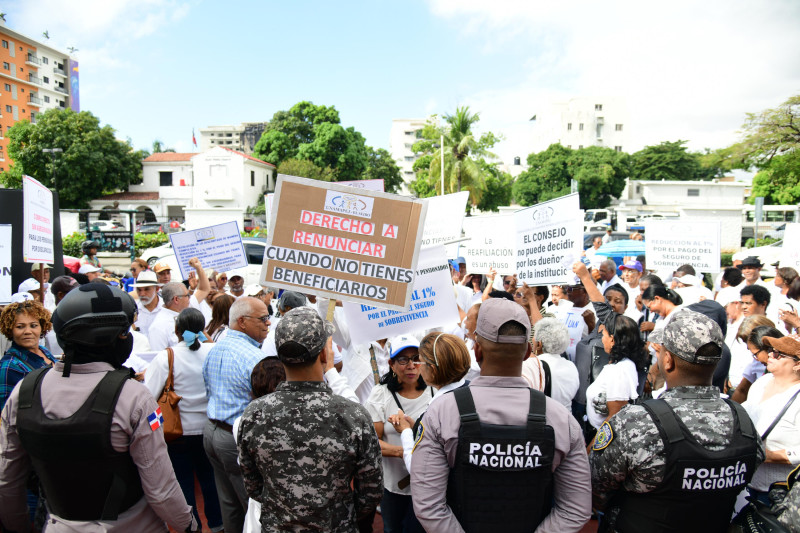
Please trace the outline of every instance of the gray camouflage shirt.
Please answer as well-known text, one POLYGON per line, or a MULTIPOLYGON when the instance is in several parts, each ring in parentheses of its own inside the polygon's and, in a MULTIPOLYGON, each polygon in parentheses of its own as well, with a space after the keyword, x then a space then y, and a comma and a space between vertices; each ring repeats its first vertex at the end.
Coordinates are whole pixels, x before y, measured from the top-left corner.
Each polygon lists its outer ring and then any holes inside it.
MULTIPOLYGON (((598 430, 598 436, 604 433, 603 449, 598 450, 598 441, 594 444, 590 457, 593 493, 601 500, 607 499, 614 491, 622 489, 633 493, 645 493, 654 490, 663 480, 666 470, 666 455, 660 434, 652 419, 643 406, 628 405, 615 415, 598 430), (610 443, 608 430, 603 427, 609 425, 611 430, 610 443)), ((712 451, 722 450, 730 444, 733 434, 733 415, 730 407, 720 398, 718 389, 712 386, 669 388, 662 396, 701 445, 712 451)), ((764 461, 763 445, 758 437, 759 446, 757 454, 756 467, 764 461)))
POLYGON ((330 388, 322 382, 284 382, 279 385, 275 392, 251 402, 242 416, 238 438, 239 459, 246 489, 250 497, 262 503, 261 524, 264 531, 306 531, 357 532, 356 521, 374 510, 382 498, 383 486, 380 446, 370 416, 363 406, 333 394, 330 388))

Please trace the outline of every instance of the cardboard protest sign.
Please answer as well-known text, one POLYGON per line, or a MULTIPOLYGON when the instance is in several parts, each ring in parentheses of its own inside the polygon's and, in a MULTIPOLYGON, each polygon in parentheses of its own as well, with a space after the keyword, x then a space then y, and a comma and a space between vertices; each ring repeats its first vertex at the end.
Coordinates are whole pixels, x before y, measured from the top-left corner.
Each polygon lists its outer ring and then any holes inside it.
POLYGON ((462 223, 465 216, 466 203, 470 194, 466 190, 462 192, 427 198, 423 201, 427 203, 428 208, 422 240, 422 247, 434 246, 452 241, 461 237, 462 223))
POLYGON ((395 310, 404 310, 409 304, 427 206, 422 201, 390 194, 352 188, 332 183, 281 175, 278 180, 260 282, 266 286, 275 286, 332 299, 375 305, 395 310))
POLYGON ((190 272, 195 270, 187 264, 192 257, 197 257, 201 262, 204 268, 212 268, 220 273, 247 266, 247 260, 237 222, 233 221, 227 223, 171 234, 169 236, 183 279, 187 279, 190 272))
POLYGON ((25 175, 23 179, 23 214, 24 218, 23 237, 23 252, 25 262, 32 263, 42 262, 47 263, 54 263, 53 218, 53 196, 51 191, 32 177, 25 175))
POLYGON ((12 226, 9 224, 4 224, 0 226, 0 304, 4 305, 10 303, 13 292, 11 271, 12 267, 12 226))
POLYGON ((563 258, 570 254, 574 257, 580 257, 582 251, 583 233, 583 223, 580 213, 578 193, 574 193, 518 211, 513 215, 516 222, 516 270, 519 280, 531 285, 541 285, 565 283, 572 273, 570 268, 564 267, 563 258))
POLYGON ((720 221, 667 220, 648 220, 645 224, 645 249, 648 269, 672 271, 685 264, 691 264, 697 271, 717 274, 720 270, 720 239, 720 221))
POLYGON ((516 256, 515 252, 516 234, 510 229, 514 227, 514 214, 508 215, 468 217, 464 219, 464 234, 471 239, 463 245, 468 273, 486 274, 493 267, 500 275, 512 274, 516 272, 516 256))
POLYGON ((368 305, 345 302, 343 307, 352 342, 358 344, 408 333, 412 333, 438 327, 448 327, 460 321, 445 251, 443 245, 422 249, 419 256, 410 305, 402 311, 394 311, 368 305))
POLYGON ((780 260, 780 267, 791 267, 800 272, 800 223, 787 223, 785 229, 782 248, 782 252, 780 260))

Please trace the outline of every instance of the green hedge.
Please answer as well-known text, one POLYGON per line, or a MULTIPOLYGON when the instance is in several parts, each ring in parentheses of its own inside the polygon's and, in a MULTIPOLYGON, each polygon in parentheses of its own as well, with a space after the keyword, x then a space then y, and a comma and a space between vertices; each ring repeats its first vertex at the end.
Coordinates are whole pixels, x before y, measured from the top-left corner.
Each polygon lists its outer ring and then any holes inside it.
POLYGON ((86 234, 82 232, 75 232, 62 238, 63 254, 74 257, 79 258, 83 256, 81 249, 81 243, 86 240, 86 234))
POLYGON ((137 257, 141 255, 141 252, 147 249, 157 247, 169 241, 169 234, 163 233, 143 234, 138 232, 134 234, 134 244, 137 257))

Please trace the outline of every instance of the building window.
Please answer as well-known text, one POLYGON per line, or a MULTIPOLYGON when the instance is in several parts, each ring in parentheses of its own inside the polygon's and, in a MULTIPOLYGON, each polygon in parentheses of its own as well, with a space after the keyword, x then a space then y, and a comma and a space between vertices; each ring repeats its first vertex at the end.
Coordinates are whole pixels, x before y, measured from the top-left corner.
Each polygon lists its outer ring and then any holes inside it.
POLYGON ((584 125, 583 123, 579 123, 579 131, 583 131, 584 129, 584 125))
POLYGON ((603 109, 603 108, 602 104, 595 104, 595 111, 602 111, 603 109))
POLYGON ((3 62, 3 69, 6 70, 10 70, 10 66, 8 62, 3 62))
POLYGON ((4 84, 4 87, 5 91, 10 92, 11 92, 11 85, 9 84, 4 84))
POLYGON ((699 197, 699 189, 687 189, 687 196, 690 197, 699 197))
POLYGON ((46 95, 43 98, 45 103, 49 103, 50 101, 50 97, 46 95))
POLYGON ((568 149, 572 149, 572 145, 568 145, 567 147, 568 149))
POLYGON ((43 83, 48 84, 49 82, 49 78, 45 76, 43 78, 43 83))
POLYGON ((250 176, 251 186, 251 187, 255 186, 255 172, 251 170, 250 176))
POLYGON ((159 180, 160 186, 172 186, 173 180, 173 173, 170 171, 159 171, 159 180))
POLYGON ((601 140, 602 136, 603 124, 599 123, 597 123, 596 126, 596 138, 601 140))
POLYGON ((8 49, 9 47, 9 42, 6 40, 2 40, 2 46, 3 48, 8 49))
POLYGON ((616 146, 615 145, 614 150, 617 152, 622 152, 622 146, 616 146))
POLYGON ((6 105, 5 108, 6 112, 11 113, 12 111, 12 106, 10 105, 6 105))
POLYGON ((583 145, 579 145, 579 149, 583 149, 583 145))
POLYGON ((46 57, 42 57, 42 63, 45 64, 49 64, 49 59, 46 57))
POLYGON ((572 123, 568 123, 567 126, 567 131, 571 131, 572 129, 572 123))
POLYGON ((616 124, 615 127, 615 131, 623 131, 623 125, 621 124, 616 124))

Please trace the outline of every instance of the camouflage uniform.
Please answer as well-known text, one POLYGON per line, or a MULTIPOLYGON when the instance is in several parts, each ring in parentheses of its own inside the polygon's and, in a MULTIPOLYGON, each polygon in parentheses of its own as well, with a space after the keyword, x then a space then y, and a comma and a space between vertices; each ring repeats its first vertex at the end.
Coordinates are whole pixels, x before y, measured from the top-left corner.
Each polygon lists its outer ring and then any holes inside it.
MULTIPOLYGON (((263 531, 290 530, 301 531, 356 532, 358 520, 372 513, 383 497, 383 485, 380 446, 370 416, 363 406, 333 394, 326 383, 313 381, 292 381, 281 383, 275 392, 252 402, 242 416, 239 432, 239 459, 246 489, 250 497, 262 503, 261 522, 263 531)), ((276 344, 280 361, 291 364, 303 363, 316 360, 323 348, 331 329, 312 308, 296 308, 286 314, 276 328, 276 344)))

